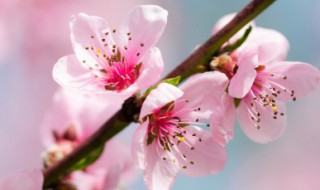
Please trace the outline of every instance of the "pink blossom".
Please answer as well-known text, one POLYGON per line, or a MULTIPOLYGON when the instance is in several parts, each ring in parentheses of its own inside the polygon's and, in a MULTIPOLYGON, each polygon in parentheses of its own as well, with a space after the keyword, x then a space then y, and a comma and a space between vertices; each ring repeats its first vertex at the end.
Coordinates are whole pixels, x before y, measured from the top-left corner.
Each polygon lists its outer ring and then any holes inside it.
POLYGON ((41 190, 42 188, 43 181, 43 177, 42 173, 40 169, 24 169, 10 175, 1 180, 0 181, 0 189, 3 190, 41 190))
POLYGON ((158 80, 163 69, 163 60, 159 49, 154 46, 160 37, 166 24, 167 15, 167 11, 157 6, 149 5, 134 7, 118 30, 109 28, 107 22, 101 18, 87 15, 83 13, 73 17, 70 23, 71 33, 71 38, 75 54, 61 58, 54 67, 53 72, 54 79, 62 86, 92 98, 100 99, 102 101, 107 101, 120 102, 129 97, 139 89, 150 86, 158 80))
POLYGON ((212 124, 214 135, 222 135, 226 141, 232 139, 233 135, 235 116, 234 106, 230 106, 234 100, 240 102, 237 108, 237 117, 243 130, 249 138, 257 142, 264 143, 277 139, 282 133, 286 125, 286 111, 284 103, 291 100, 295 101, 298 98, 306 96, 317 88, 319 84, 320 78, 318 69, 308 64, 300 62, 293 62, 283 61, 286 55, 289 46, 285 37, 280 33, 273 30, 260 28, 256 27, 243 46, 231 54, 229 64, 235 65, 232 70, 233 73, 229 75, 230 81, 228 89, 228 95, 232 98, 226 98, 229 103, 225 106, 218 107, 216 111, 222 115, 228 114, 230 118, 228 122, 222 119, 213 119, 212 124))
MULTIPOLYGON (((110 117, 120 108, 120 105, 106 105, 85 97, 79 96, 65 90, 60 89, 55 95, 52 109, 47 113, 42 125, 42 138, 47 150, 43 154, 43 158, 45 167, 49 167, 71 152, 94 132, 110 117)), ((133 161, 130 158, 130 149, 126 146, 114 140, 107 143, 101 156, 96 162, 82 171, 73 172, 65 181, 74 185, 80 190, 97 190, 102 189, 104 190, 117 188, 120 182, 128 181, 131 176, 135 174, 135 169, 133 165, 133 161), (108 181, 114 181, 111 183, 108 181)))
POLYGON ((209 73, 200 74, 193 77, 179 88, 165 83, 160 84, 156 89, 151 92, 144 102, 140 115, 141 124, 136 131, 133 140, 133 151, 134 157, 139 166, 143 170, 144 180, 149 190, 165 190, 171 187, 179 171, 189 176, 204 176, 221 171, 225 164, 226 158, 225 144, 212 137, 209 131, 202 128, 209 125, 203 123, 209 119, 212 113, 212 108, 218 105, 225 88, 227 87, 227 77, 220 73, 209 73), (209 88, 215 89, 215 93, 207 90, 209 88))

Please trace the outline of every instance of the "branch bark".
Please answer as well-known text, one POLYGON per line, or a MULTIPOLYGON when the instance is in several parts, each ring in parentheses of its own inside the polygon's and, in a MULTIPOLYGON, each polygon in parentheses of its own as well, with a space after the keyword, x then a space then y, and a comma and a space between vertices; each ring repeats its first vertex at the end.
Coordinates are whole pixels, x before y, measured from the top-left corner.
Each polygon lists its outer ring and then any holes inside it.
MULTIPOLYGON (((277 0, 253 0, 236 15, 234 19, 230 21, 227 25, 209 39, 197 49, 177 67, 164 78, 172 78, 180 75, 183 80, 187 78, 193 74, 206 71, 205 65, 210 62, 213 56, 225 42, 229 40, 233 35, 268 7, 277 0)), ((134 120, 134 116, 140 112, 142 102, 137 103, 135 98, 133 97, 126 100, 126 101, 121 109, 100 127, 99 130, 90 137, 69 155, 52 167, 44 170, 44 188, 48 187, 59 180, 62 177, 67 174, 71 167, 87 155, 96 148, 102 145, 129 125, 134 120)))

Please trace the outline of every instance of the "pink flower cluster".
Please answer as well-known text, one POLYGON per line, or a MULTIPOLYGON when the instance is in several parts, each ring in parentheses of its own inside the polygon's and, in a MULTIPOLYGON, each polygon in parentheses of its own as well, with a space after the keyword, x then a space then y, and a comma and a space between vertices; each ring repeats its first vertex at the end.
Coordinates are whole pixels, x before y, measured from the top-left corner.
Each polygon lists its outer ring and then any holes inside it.
MULTIPOLYGON (((286 115, 285 102, 294 101, 309 94, 319 86, 320 74, 318 69, 306 63, 284 61, 290 44, 282 34, 274 30, 258 27, 252 22, 253 29, 247 40, 236 50, 222 54, 214 58, 210 64, 211 70, 191 77, 184 83, 178 87, 165 83, 160 83, 146 98, 142 106, 139 119, 140 124, 136 130, 132 142, 132 160, 125 146, 113 139, 106 144, 102 156, 93 164, 80 171, 73 172, 62 183, 74 185, 79 189, 114 189, 127 182, 136 171, 132 162, 136 163, 143 172, 143 176, 148 190, 165 190, 171 188, 179 172, 192 177, 204 176, 220 172, 226 164, 226 145, 234 137, 234 126, 237 118, 246 135, 255 142, 266 143, 274 140, 282 134, 286 125, 286 115)), ((73 17, 70 23, 72 42, 75 54, 61 58, 53 68, 53 77, 65 90, 60 90, 56 93, 51 111, 47 113, 42 126, 43 141, 46 148, 43 157, 45 167, 49 167, 66 156, 83 142, 120 108, 123 101, 140 90, 146 89, 158 81, 164 66, 160 51, 155 45, 163 32, 167 21, 167 11, 157 6, 145 5, 134 8, 118 29, 111 29, 105 20, 82 13, 73 17), (77 97, 74 93, 82 95, 77 97)), ((22 189, 15 181, 23 179, 24 189, 41 189, 43 178, 39 170, 25 170, 15 174, 14 178, 9 177, 0 182, 0 189, 22 189)), ((214 28, 214 33, 221 28, 234 16, 230 15, 221 19, 214 28)), ((233 37, 224 46, 231 44, 241 37, 242 30, 233 37)))

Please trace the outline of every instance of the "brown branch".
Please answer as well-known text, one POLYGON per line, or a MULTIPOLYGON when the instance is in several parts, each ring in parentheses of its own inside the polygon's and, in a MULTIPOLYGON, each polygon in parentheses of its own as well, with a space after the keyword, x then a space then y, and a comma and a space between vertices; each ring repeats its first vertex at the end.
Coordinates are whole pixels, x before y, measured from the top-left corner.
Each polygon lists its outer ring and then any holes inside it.
MULTIPOLYGON (((70 171, 70 168, 80 160, 90 153, 96 148, 102 145, 126 127, 133 121, 136 114, 139 114, 142 102, 137 103, 135 97, 127 99, 121 110, 120 110, 101 126, 102 127, 69 155, 52 167, 44 170, 44 187, 48 187, 52 184, 56 182, 70 171)), ((183 80, 195 73, 206 71, 205 65, 211 60, 213 56, 225 42, 229 40, 234 34, 258 15, 264 10, 276 0, 254 0, 237 14, 233 20, 208 40, 196 50, 177 67, 164 78, 172 78, 180 75, 183 80)))

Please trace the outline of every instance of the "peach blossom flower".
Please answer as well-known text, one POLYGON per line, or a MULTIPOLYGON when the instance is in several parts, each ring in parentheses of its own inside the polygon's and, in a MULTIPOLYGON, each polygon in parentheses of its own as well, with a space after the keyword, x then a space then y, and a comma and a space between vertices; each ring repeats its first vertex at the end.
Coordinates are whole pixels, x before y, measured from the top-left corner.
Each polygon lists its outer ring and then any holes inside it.
POLYGON ((160 37, 163 31, 167 21, 167 11, 157 6, 151 5, 137 6, 130 12, 124 22, 118 30, 114 29, 110 29, 106 21, 101 18, 87 15, 82 13, 72 19, 70 23, 71 31, 71 38, 75 54, 61 58, 54 67, 53 72, 54 79, 62 86, 92 98, 98 99, 102 101, 110 101, 122 103, 125 99, 129 97, 139 89, 148 87, 158 80, 163 69, 163 60, 159 49, 154 46, 160 37))
POLYGON ((286 125, 286 115, 285 102, 293 100, 294 101, 298 98, 306 96, 316 89, 319 85, 320 77, 318 69, 309 64, 298 62, 293 62, 283 61, 287 53, 289 45, 285 37, 280 33, 273 30, 256 27, 254 27, 251 35, 245 43, 238 49, 231 53, 229 62, 233 67, 227 92, 230 97, 226 99, 227 103, 216 110, 220 115, 228 115, 231 120, 227 121, 219 117, 211 122, 214 135, 223 135, 226 141, 232 139, 233 135, 235 116, 235 107, 229 102, 238 101, 237 114, 241 127, 248 137, 257 142, 264 143, 274 140, 282 134, 286 125))
POLYGON ((209 72, 194 76, 188 81, 182 85, 180 89, 170 84, 163 83, 150 93, 143 104, 140 116, 141 124, 135 133, 133 140, 133 153, 136 161, 143 171, 145 182, 149 190, 163 190, 170 189, 179 171, 189 176, 204 176, 221 171, 225 164, 226 158, 225 144, 212 137, 209 131, 202 128, 206 126, 205 121, 209 119, 212 113, 212 108, 218 105, 225 88, 227 87, 227 77, 220 73, 213 73, 209 72), (215 93, 207 90, 209 88, 215 89, 215 93))

